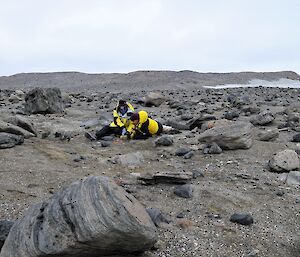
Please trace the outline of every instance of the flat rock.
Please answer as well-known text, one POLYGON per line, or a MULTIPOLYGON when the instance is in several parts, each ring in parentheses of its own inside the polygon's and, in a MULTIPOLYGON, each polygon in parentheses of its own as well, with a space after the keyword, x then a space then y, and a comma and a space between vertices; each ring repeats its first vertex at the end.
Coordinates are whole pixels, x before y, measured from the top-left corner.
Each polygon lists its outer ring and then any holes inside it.
POLYGON ((147 184, 156 184, 163 183, 180 184, 184 184, 190 182, 193 177, 193 173, 191 172, 187 172, 167 171, 162 171, 164 172, 159 172, 152 174, 142 174, 138 179, 142 181, 147 184))
POLYGON ((116 185, 112 180, 106 177, 96 177, 92 176, 76 182, 44 201, 29 207, 28 211, 19 219, 15 222, 5 242, 0 255, 2 257, 43 257, 48 256, 81 257, 87 257, 104 256, 116 254, 124 255, 148 250, 154 245, 157 240, 157 231, 151 219, 143 206, 131 195, 125 192, 121 187, 116 185))
POLYGON ((298 156, 298 155, 294 150, 286 149, 288 150, 281 151, 277 153, 270 159, 268 164, 271 171, 276 172, 286 172, 297 169, 300 167, 300 162, 298 156))
POLYGON ((11 133, 0 132, 0 149, 12 148, 13 147, 17 145, 19 145, 23 143, 24 141, 24 137, 20 135, 10 134, 11 133))
POLYGON ((199 139, 198 137, 199 142, 204 143, 211 143, 215 142, 223 149, 249 149, 252 145, 253 141, 252 130, 253 126, 248 122, 232 122, 227 125, 221 126, 217 126, 209 129, 200 134, 199 139))

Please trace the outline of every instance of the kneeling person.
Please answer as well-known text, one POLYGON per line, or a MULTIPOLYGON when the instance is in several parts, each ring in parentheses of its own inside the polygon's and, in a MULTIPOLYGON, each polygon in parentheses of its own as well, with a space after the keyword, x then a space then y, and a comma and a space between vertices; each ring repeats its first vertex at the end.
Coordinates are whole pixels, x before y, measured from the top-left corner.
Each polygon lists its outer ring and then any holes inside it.
POLYGON ((162 133, 163 131, 163 125, 159 122, 152 119, 148 117, 148 115, 146 111, 141 111, 137 113, 133 113, 130 118, 131 122, 128 128, 128 133, 129 133, 128 137, 132 139, 146 139, 153 136, 154 135, 158 135, 162 133))

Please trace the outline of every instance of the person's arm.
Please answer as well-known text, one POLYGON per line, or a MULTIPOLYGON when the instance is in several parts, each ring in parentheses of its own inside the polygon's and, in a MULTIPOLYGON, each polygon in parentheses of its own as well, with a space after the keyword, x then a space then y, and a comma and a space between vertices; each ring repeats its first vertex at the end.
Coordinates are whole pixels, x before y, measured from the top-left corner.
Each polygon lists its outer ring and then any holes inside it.
POLYGON ((115 125, 121 128, 125 126, 123 122, 122 122, 120 117, 117 111, 115 109, 113 112, 114 121, 115 125))

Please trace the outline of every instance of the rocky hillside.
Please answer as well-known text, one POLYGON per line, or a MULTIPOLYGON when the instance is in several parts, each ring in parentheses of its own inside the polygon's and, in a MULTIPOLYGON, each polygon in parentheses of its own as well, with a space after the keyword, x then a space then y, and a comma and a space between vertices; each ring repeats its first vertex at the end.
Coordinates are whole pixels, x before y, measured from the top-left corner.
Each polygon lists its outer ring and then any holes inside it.
POLYGON ((76 72, 33 73, 16 74, 16 75, 0 77, 0 89, 10 88, 57 87, 63 89, 70 89, 74 90, 87 89, 95 89, 103 91, 118 92, 124 91, 127 92, 133 92, 137 90, 154 90, 163 88, 166 89, 183 89, 194 88, 204 86, 211 86, 227 84, 246 84, 253 79, 257 79, 271 81, 275 81, 282 78, 294 80, 300 80, 300 76, 296 73, 291 71, 273 72, 250 72, 228 73, 201 73, 190 71, 138 71, 125 74, 118 73, 104 74, 88 74, 76 72))

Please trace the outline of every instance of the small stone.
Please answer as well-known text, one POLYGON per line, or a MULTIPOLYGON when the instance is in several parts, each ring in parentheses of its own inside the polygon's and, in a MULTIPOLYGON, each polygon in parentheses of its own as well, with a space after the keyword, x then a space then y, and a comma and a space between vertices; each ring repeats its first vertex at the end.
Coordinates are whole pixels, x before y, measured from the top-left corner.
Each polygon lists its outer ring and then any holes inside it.
POLYGON ((188 148, 180 148, 176 150, 175 155, 178 156, 183 156, 192 151, 192 149, 188 148))
POLYGON ((292 139, 292 142, 300 142, 300 133, 299 133, 295 135, 294 135, 292 139))
POLYGON ((230 217, 230 221, 234 223, 237 223, 243 225, 249 225, 253 223, 253 217, 249 214, 243 214, 235 213, 230 217))
POLYGON ((192 198, 193 196, 193 189, 192 185, 188 184, 184 184, 186 185, 182 185, 175 187, 174 192, 174 194, 180 197, 185 198, 192 198))
POLYGON ((185 159, 191 159, 194 155, 194 153, 195 152, 191 151, 187 153, 182 157, 185 159))
POLYGON ((199 177, 204 177, 204 175, 201 171, 197 170, 193 170, 192 172, 193 176, 193 179, 195 179, 199 177))
POLYGON ((155 140, 155 145, 158 146, 169 146, 173 144, 173 138, 171 136, 165 135, 166 136, 162 136, 155 140))
POLYGON ((101 147, 106 147, 110 146, 110 143, 107 141, 101 141, 101 147))
POLYGON ((152 221, 155 225, 155 226, 159 227, 160 225, 160 223, 166 223, 168 224, 172 221, 164 215, 159 209, 155 208, 146 208, 146 210, 152 221))

